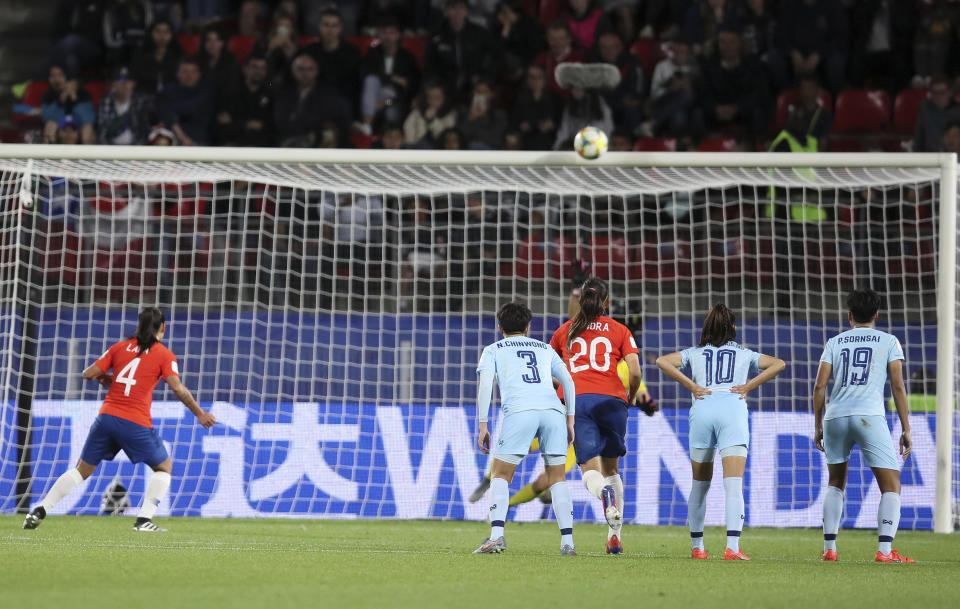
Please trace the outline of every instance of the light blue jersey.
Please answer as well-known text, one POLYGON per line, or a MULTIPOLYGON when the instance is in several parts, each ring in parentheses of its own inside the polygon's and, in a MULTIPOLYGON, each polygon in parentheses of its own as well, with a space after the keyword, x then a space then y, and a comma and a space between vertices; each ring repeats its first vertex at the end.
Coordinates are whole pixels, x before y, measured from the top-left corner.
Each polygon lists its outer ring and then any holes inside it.
POLYGON ((829 339, 819 361, 832 364, 832 385, 825 408, 824 420, 856 415, 885 415, 884 389, 888 376, 888 364, 895 360, 904 360, 904 355, 899 340, 893 335, 871 328, 854 328, 829 339))
POLYGON ((549 344, 522 336, 516 336, 503 339, 486 347, 483 352, 477 370, 480 382, 478 390, 478 416, 480 422, 487 422, 494 378, 498 381, 502 406, 504 414, 532 410, 555 410, 568 415, 575 415, 575 386, 566 365, 549 344), (557 378, 564 387, 564 396, 568 396, 565 407, 558 397, 552 381, 553 376, 557 378))
POLYGON ((732 341, 719 348, 712 345, 690 348, 681 352, 682 360, 682 368, 689 368, 691 379, 699 385, 714 392, 728 392, 731 387, 745 384, 752 377, 759 373, 758 361, 761 355, 732 341))

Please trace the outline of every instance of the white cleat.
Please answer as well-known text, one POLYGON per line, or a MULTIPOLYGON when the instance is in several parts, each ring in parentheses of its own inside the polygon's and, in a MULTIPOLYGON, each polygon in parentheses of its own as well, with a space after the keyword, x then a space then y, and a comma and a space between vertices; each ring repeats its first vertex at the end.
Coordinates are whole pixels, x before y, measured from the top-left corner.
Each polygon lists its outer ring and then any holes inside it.
POLYGON ((472 553, 479 554, 501 553, 506 550, 505 538, 501 536, 495 540, 486 539, 482 545, 472 553))
POLYGON ((151 519, 138 519, 132 529, 139 532, 149 532, 153 533, 158 532, 167 532, 167 529, 158 526, 151 519))
POLYGON ((601 493, 601 498, 604 509, 605 516, 608 526, 617 529, 622 525, 622 513, 616 502, 616 495, 612 485, 605 485, 601 493))

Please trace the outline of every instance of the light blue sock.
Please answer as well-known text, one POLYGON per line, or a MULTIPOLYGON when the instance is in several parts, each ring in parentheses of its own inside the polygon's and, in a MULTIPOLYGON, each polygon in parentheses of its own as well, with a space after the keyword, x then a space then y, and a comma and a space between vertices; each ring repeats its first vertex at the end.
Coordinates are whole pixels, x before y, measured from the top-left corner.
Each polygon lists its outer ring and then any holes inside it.
POLYGON ((692 549, 704 549, 703 533, 706 507, 706 496, 712 481, 705 481, 693 480, 691 489, 688 499, 688 519, 690 530, 692 549))
POLYGON ((550 487, 550 491, 552 499, 552 506, 554 514, 557 520, 561 535, 561 546, 566 545, 574 547, 573 534, 573 507, 572 496, 565 480, 555 484, 550 487))
POLYGON ((490 509, 489 507, 491 530, 490 539, 494 540, 504 535, 504 526, 509 506, 509 483, 504 479, 495 477, 491 479, 490 494, 490 509))
POLYGON ((878 550, 884 554, 890 554, 892 547, 892 543, 896 535, 900 518, 901 499, 899 493, 888 492, 882 494, 878 509, 878 550))
POLYGON ((727 542, 727 548, 739 552, 739 543, 745 517, 744 510, 744 502, 742 485, 743 477, 725 477, 724 482, 726 514, 727 542))
POLYGON ((844 492, 838 487, 828 486, 826 490, 823 505, 823 521, 824 551, 832 550, 836 551, 836 540, 842 516, 844 501, 844 492))

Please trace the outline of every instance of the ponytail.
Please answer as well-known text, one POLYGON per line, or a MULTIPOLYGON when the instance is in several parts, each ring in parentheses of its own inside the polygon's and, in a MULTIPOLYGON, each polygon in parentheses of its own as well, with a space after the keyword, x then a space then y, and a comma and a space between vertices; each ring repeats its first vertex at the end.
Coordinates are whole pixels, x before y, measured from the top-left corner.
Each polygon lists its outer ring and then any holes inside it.
POLYGON ((165 322, 164 314, 158 308, 152 307, 148 307, 141 311, 139 315, 138 325, 136 333, 129 339, 136 339, 138 343, 138 356, 145 352, 157 342, 156 334, 165 322))
POLYGON ((703 325, 699 347, 710 345, 721 347, 729 342, 734 340, 736 336, 735 325, 736 318, 732 310, 722 303, 717 303, 710 311, 707 315, 703 325))
POLYGON ((590 277, 582 284, 580 296, 580 310, 573 319, 568 334, 568 349, 579 335, 594 321, 600 316, 604 314, 609 295, 607 284, 601 279, 594 277, 590 277))

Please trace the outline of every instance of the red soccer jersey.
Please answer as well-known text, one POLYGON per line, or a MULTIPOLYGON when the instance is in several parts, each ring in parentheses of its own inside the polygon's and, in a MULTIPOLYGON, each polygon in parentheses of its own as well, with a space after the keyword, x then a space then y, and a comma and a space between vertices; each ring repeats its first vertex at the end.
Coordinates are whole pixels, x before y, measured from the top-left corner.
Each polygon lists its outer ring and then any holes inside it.
POLYGON ((575 338, 572 345, 568 346, 568 334, 572 321, 568 321, 558 328, 551 340, 551 345, 567 364, 575 383, 577 394, 599 394, 617 397, 626 401, 627 393, 617 371, 617 363, 630 353, 640 353, 632 334, 627 327, 606 316, 600 316, 575 338))
POLYGON ((176 358, 170 350, 160 343, 156 343, 138 358, 138 343, 136 339, 130 339, 113 344, 94 364, 104 372, 109 372, 113 369, 112 383, 100 412, 125 419, 148 428, 152 428, 151 408, 153 392, 160 379, 179 374, 176 358))

